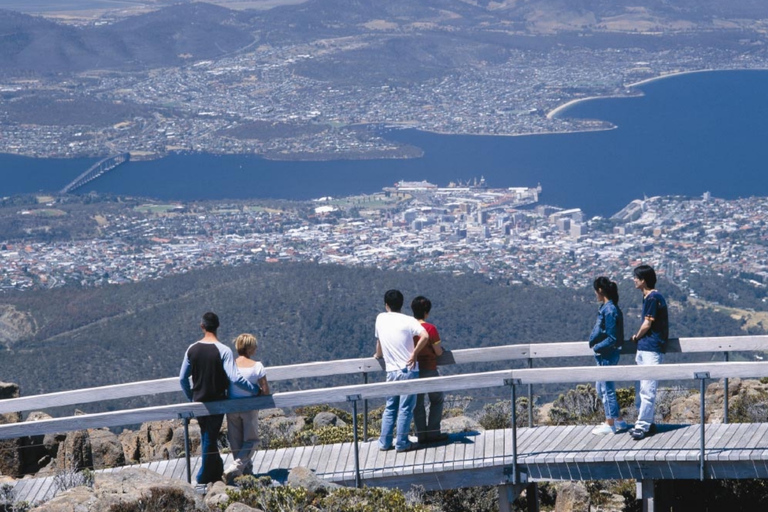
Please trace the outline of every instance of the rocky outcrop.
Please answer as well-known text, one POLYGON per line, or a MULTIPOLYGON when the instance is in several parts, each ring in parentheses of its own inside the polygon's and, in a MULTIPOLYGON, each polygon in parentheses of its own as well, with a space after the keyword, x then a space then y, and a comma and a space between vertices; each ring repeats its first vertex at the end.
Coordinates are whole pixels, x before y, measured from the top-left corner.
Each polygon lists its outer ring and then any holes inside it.
POLYGON ((331 412, 323 411, 314 416, 313 423, 314 428, 319 428, 331 426, 340 427, 344 427, 348 425, 335 414, 331 412))
POLYGON ((105 429, 92 429, 88 431, 90 439, 93 459, 93 464, 95 469, 111 468, 125 465, 125 458, 122 445, 117 435, 104 428, 105 429))
POLYGON ((66 491, 42 505, 31 510, 38 512, 102 512, 121 504, 127 509, 143 510, 147 509, 152 510, 154 505, 164 504, 166 510, 207 511, 207 507, 189 484, 162 476, 157 473, 141 468, 128 468, 120 472, 97 474, 93 488, 79 487, 66 491))
MULTIPOLYGON (((760 408, 768 398, 768 385, 756 380, 745 380, 737 379, 729 379, 729 417, 733 421, 765 422, 768 418, 764 407, 760 408)), ((700 419, 700 393, 692 392, 686 395, 674 399, 670 405, 669 416, 664 420, 670 423, 681 423, 685 424, 698 423, 700 419)), ((724 382, 722 380, 709 385, 706 390, 705 419, 707 423, 722 423, 724 412, 724 382)))
POLYGON ((566 482, 556 485, 557 495, 554 512, 581 512, 590 510, 590 502, 589 495, 583 482, 566 482))
MULTIPOLYGON (((15 477, 20 477, 23 473, 23 462, 21 452, 23 445, 23 439, 0 440, 0 474, 15 477)), ((0 400, 5 399, 19 398, 19 387, 17 384, 0 382, 0 400)), ((6 414, 0 414, 0 424, 16 423, 21 421, 21 417, 20 413, 8 413, 6 414)))
POLYGON ((94 469, 91 441, 87 430, 69 432, 65 439, 58 447, 56 461, 56 469, 59 470, 78 472, 84 469, 94 469))
POLYGON ((464 416, 455 416, 457 417, 445 418, 441 421, 441 428, 442 432, 447 433, 476 432, 480 432, 484 431, 483 427, 478 422, 471 418, 464 416))
MULTIPOLYGON (((123 449, 126 462, 132 464, 183 457, 184 453, 184 430, 182 421, 165 421, 151 422, 143 424, 138 431, 124 431, 118 437, 123 449)), ((190 445, 191 454, 199 454, 200 440, 200 431, 197 423, 194 419, 189 425, 190 445)))
POLYGON ((225 509, 225 512, 263 512, 262 510, 250 507, 242 503, 233 503, 225 509))
POLYGON ((287 484, 296 487, 304 488, 313 493, 321 489, 326 490, 333 490, 341 487, 340 485, 320 479, 314 472, 307 468, 298 466, 300 467, 294 467, 289 473, 287 480, 287 484))

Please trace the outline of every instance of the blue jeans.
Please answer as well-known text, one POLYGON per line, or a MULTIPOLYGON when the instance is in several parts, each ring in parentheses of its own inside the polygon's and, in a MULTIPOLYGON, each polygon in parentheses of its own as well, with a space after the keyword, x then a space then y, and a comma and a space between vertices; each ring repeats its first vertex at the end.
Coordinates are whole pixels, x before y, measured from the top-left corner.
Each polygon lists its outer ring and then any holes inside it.
MULTIPOLYGON (((416 433, 420 440, 424 440, 439 435, 441 429, 440 425, 442 416, 444 400, 444 392, 432 392, 430 393, 417 395, 416 404, 414 410, 414 421, 416 433), (425 397, 429 398, 429 414, 427 418, 425 403, 425 397)), ((419 378, 423 378, 436 377, 440 376, 439 372, 436 370, 419 370, 419 378)))
POLYGON ((221 479, 223 472, 223 462, 219 453, 217 441, 223 421, 224 415, 222 414, 213 415, 198 417, 197 420, 200 428, 201 440, 201 466, 196 477, 197 484, 205 484, 217 481, 221 479))
MULTIPOLYGON (((596 390, 603 403, 605 415, 605 419, 617 419, 620 415, 620 411, 615 390, 615 383, 612 381, 596 381, 596 390)), ((604 355, 600 354, 595 354, 595 360, 599 366, 612 366, 617 365, 620 357, 620 350, 614 350, 609 353, 604 355)))
MULTIPOLYGON (((397 428, 397 438, 395 444, 395 448, 400 450, 408 448, 410 444, 408 438, 414 408, 416 401, 416 395, 400 395, 388 397, 386 403, 382 418, 381 433, 379 441, 379 447, 383 449, 388 449, 392 447, 393 437, 393 432, 396 422, 397 428)), ((419 372, 406 369, 387 372, 386 378, 387 382, 415 379, 419 377, 419 372)))
MULTIPOLYGON (((655 411, 655 403, 657 388, 657 381, 653 380, 641 380, 636 388, 636 406, 638 410, 638 418, 634 426, 647 432, 654 421, 655 411)), ((639 365, 657 365, 662 363, 663 359, 663 354, 655 352, 637 350, 636 363, 639 365)))

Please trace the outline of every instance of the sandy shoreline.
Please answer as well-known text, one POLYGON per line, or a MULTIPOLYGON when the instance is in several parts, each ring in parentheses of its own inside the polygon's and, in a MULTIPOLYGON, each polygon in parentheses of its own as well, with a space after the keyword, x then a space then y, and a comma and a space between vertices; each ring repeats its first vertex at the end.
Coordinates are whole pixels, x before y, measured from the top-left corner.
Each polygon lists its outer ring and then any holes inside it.
MULTIPOLYGON (((646 79, 633 83, 625 85, 625 88, 632 89, 647 84, 668 78, 691 74, 718 72, 731 71, 766 71, 768 68, 742 68, 738 69, 707 69, 684 71, 676 71, 667 73, 654 77, 646 79)), ((547 119, 551 119, 569 107, 581 102, 598 99, 617 98, 626 98, 637 97, 638 95, 606 95, 604 96, 593 96, 582 98, 573 99, 557 107, 546 114, 547 119)), ((642 90, 639 95, 643 95, 642 90)))

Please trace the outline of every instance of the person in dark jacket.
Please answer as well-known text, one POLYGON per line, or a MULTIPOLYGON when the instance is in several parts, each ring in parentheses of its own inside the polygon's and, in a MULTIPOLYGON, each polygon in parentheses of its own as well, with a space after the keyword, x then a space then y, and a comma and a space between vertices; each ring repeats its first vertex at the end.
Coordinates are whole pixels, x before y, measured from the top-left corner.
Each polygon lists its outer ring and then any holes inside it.
MULTIPOLYGON (((210 311, 203 315, 201 325, 204 334, 202 339, 194 343, 187 349, 180 371, 180 385, 189 401, 202 402, 225 400, 231 382, 254 395, 258 395, 260 391, 259 387, 246 380, 238 373, 231 349, 219 342, 216 335, 219 324, 219 317, 210 311)), ((223 462, 219 453, 217 441, 224 417, 223 413, 197 417, 201 435, 201 466, 196 478, 197 484, 206 484, 220 480, 223 473, 223 462)))
MULTIPOLYGON (((597 319, 589 339, 589 346, 593 349, 598 366, 610 366, 618 364, 624 339, 623 315, 621 310, 618 306, 619 296, 616 283, 603 276, 594 279, 593 285, 596 296, 600 306, 597 319)), ((628 427, 622 417, 615 390, 615 383, 611 381, 598 381, 595 386, 602 400, 605 413, 605 422, 593 429, 592 433, 598 435, 615 433, 623 431, 628 427)))

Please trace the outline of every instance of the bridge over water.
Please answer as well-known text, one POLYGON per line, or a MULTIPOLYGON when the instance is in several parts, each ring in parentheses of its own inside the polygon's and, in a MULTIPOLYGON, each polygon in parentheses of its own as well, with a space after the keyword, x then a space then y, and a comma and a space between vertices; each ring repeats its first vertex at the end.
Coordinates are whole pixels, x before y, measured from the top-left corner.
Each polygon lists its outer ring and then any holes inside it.
MULTIPOLYGON (((660 425, 658 433, 638 442, 627 435, 591 436, 592 426, 544 426, 519 428, 516 407, 511 407, 511 428, 453 434, 447 442, 403 453, 379 451, 375 440, 358 440, 357 414, 353 414, 355 442, 260 451, 254 456, 254 472, 280 478, 296 465, 315 470, 319 477, 343 484, 409 488, 414 484, 436 489, 489 485, 499 486, 501 511, 510 510, 510 503, 526 488, 535 491, 535 482, 554 480, 636 479, 645 510, 654 510, 653 481, 669 479, 725 479, 768 478, 768 423, 727 424, 705 424, 705 394, 701 393, 700 424, 690 425, 660 425)), ((514 401, 517 391, 536 384, 589 382, 594 379, 623 381, 643 379, 674 380, 694 380, 704 392, 707 380, 768 376, 768 362, 730 362, 669 364, 654 366, 527 368, 455 375, 410 381, 365 384, 279 393, 269 396, 209 403, 187 403, 57 418, 29 423, 0 425, 0 439, 180 418, 251 409, 285 408, 331 403, 351 403, 355 413, 359 403, 396 394, 472 390, 506 386, 514 401)), ((170 378, 0 401, 0 413, 92 402, 179 391, 177 378, 170 378)), ((591 352, 586 342, 513 345, 448 352, 439 358, 441 365, 527 359, 531 367, 535 360, 554 357, 588 356, 591 352)), ((383 371, 380 360, 366 358, 267 368, 270 381, 322 376, 383 371)), ((768 350, 768 336, 672 339, 669 352, 731 354, 735 352, 768 350)), ((151 462, 141 466, 175 478, 190 478, 200 460, 193 458, 151 462)), ((38 500, 52 496, 52 479, 22 479, 15 485, 17 499, 38 500)))
POLYGON ((99 177, 111 170, 130 160, 130 153, 120 153, 122 154, 113 155, 103 159, 93 165, 81 174, 71 182, 61 189, 60 193, 63 194, 69 193, 77 189, 99 177))

